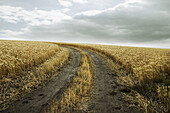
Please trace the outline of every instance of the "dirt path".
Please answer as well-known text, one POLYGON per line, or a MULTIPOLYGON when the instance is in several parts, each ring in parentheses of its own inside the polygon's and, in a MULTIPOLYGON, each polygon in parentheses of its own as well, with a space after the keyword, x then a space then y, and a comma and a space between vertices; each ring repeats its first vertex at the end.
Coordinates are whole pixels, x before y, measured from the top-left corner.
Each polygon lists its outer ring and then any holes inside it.
POLYGON ((44 87, 34 91, 31 93, 27 95, 22 99, 14 103, 11 108, 8 109, 4 111, 1 112, 3 113, 40 113, 41 109, 47 105, 48 103, 49 102, 55 98, 57 97, 55 96, 59 94, 64 91, 63 90, 69 86, 70 80, 71 82, 74 76, 75 76, 80 63, 80 53, 72 49, 69 49, 70 52, 72 57, 72 62, 71 62, 63 68, 62 72, 49 82, 44 87))
POLYGON ((92 92, 93 98, 89 105, 89 111, 91 111, 97 113, 136 113, 138 112, 137 109, 128 107, 128 105, 122 98, 122 92, 118 89, 121 87, 117 84, 116 80, 116 76, 112 74, 112 72, 108 66, 107 66, 105 61, 104 61, 102 57, 94 53, 86 51, 87 52, 91 55, 92 58, 96 69, 95 70, 96 77, 94 81, 94 85, 95 85, 92 92))
MULTIPOLYGON (((85 50, 85 52, 91 56, 95 66, 95 72, 96 76, 94 82, 94 87, 92 91, 92 99, 89 103, 89 110, 90 112, 101 113, 138 113, 137 109, 133 108, 129 108, 127 103, 122 99, 122 93, 119 89, 120 87, 116 82, 116 75, 113 75, 112 72, 105 61, 102 57, 94 53, 85 50)), ((73 78, 76 73, 80 63, 80 59, 81 57, 80 53, 75 50, 69 48, 69 50, 72 55, 72 62, 65 66, 64 67, 62 71, 59 75, 49 82, 44 87, 37 90, 36 90, 30 94, 27 95, 22 99, 17 102, 14 103, 12 108, 11 108, 7 110, 1 112, 3 113, 40 113, 47 105, 49 103, 54 99, 58 98, 62 93, 69 85, 73 78)))

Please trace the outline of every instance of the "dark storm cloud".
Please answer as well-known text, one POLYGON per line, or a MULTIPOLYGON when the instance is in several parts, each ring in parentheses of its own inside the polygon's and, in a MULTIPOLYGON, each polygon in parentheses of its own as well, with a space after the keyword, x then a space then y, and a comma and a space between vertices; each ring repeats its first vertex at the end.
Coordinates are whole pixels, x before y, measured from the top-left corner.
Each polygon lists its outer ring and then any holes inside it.
MULTIPOLYGON (((112 37, 110 38, 118 38, 118 37, 122 39, 122 41, 126 41, 127 40, 137 42, 145 42, 149 41, 160 40, 169 39, 170 37, 170 31, 169 33, 170 27, 170 13, 165 10, 165 6, 163 10, 159 7, 153 7, 157 5, 156 4, 150 0, 151 1, 142 4, 140 3, 134 3, 136 4, 131 3, 124 4, 120 6, 116 9, 112 9, 103 11, 100 13, 95 15, 89 16, 83 13, 76 16, 74 17, 82 20, 86 20, 104 26, 109 26, 104 28, 106 28, 110 31, 110 35, 112 32, 112 37), (123 31, 118 33, 117 31, 123 31)), ((159 2, 159 5, 164 5, 167 3, 163 3, 159 2)))

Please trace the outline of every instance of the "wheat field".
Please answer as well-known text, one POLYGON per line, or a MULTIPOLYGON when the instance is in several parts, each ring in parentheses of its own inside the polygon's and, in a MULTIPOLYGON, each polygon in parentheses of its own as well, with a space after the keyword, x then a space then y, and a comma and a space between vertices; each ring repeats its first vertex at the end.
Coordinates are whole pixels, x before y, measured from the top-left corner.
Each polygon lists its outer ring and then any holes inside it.
POLYGON ((167 109, 170 109, 170 98, 169 100, 170 94, 170 90, 169 92, 170 84, 170 49, 147 48, 133 47, 112 46, 106 45, 90 45, 89 47, 96 50, 101 52, 108 56, 113 60, 119 64, 120 64, 123 69, 126 69, 126 73, 121 73, 120 80, 121 78, 123 82, 127 82, 125 87, 131 87, 131 91, 132 90, 138 91, 134 93, 140 93, 138 94, 137 98, 142 107, 144 107, 145 111, 146 112, 150 112, 159 111, 157 112, 167 111, 167 109))
POLYGON ((164 76, 168 76, 166 75, 170 74, 170 49, 166 49, 150 48, 135 47, 117 46, 106 45, 88 44, 67 44, 65 45, 70 45, 82 48, 93 49, 91 50, 97 51, 104 54, 109 57, 113 59, 114 61, 122 66, 130 73, 132 73, 141 81, 146 78, 152 79, 157 82, 159 82, 163 75, 164 76))
POLYGON ((20 96, 30 92, 32 88, 36 88, 46 83, 46 81, 47 81, 52 78, 52 74, 53 76, 61 66, 62 67, 68 58, 69 57, 69 53, 67 49, 58 47, 58 46, 59 45, 40 42, 36 42, 16 41, 0 41, 0 83, 1 81, 0 88, 0 106, 1 104, 0 110, 6 109, 11 102, 12 101, 16 99, 20 96))
POLYGON ((125 69, 130 71, 130 72, 134 73, 135 76, 139 78, 140 81, 147 77, 147 78, 152 79, 155 81, 159 82, 160 78, 158 77, 163 76, 168 76, 166 75, 170 74, 170 50, 168 49, 161 49, 149 48, 131 47, 116 46, 102 45, 92 45, 88 46, 97 49, 102 52, 109 55, 118 63, 120 63, 125 69))
POLYGON ((93 72, 95 67, 93 65, 93 61, 90 55, 84 51, 84 49, 100 55, 102 59, 107 61, 107 65, 111 68, 113 74, 117 75, 117 81, 121 88, 122 92, 129 92, 130 95, 126 94, 129 100, 133 100, 138 101, 140 107, 144 109, 146 113, 151 112, 167 112, 170 108, 170 99, 169 101, 170 93, 169 89, 170 87, 170 49, 146 48, 137 47, 115 46, 107 45, 85 44, 74 44, 56 43, 40 42, 18 41, 4 41, 0 41, 0 111, 9 108, 10 103, 18 99, 19 97, 31 92, 33 88, 36 89, 45 85, 48 81, 52 79, 57 75, 59 71, 67 62, 69 60, 70 52, 67 48, 72 48, 80 53, 81 58, 80 62, 76 75, 73 79, 73 81, 68 88, 64 91, 60 100, 55 101, 49 105, 47 110, 44 111, 48 112, 52 112, 56 111, 58 112, 87 110, 85 103, 90 97, 89 93, 92 89, 94 76, 95 76, 93 72), (62 48, 65 46, 66 48, 62 48))
POLYGON ((140 103, 140 107, 143 107, 145 110, 145 112, 155 112, 153 111, 161 112, 165 112, 170 109, 170 89, 169 91, 170 85, 170 49, 150 48, 136 47, 116 46, 108 45, 86 44, 66 44, 64 45, 68 45, 76 47, 88 49, 100 55, 108 61, 109 66, 115 74, 119 76, 117 81, 124 87, 122 88, 125 92, 130 91, 134 93, 133 96, 127 98, 131 99, 131 101, 135 99, 140 103))
POLYGON ((28 42, 6 41, 0 41, 0 64, 0 77, 4 76, 2 75, 8 75, 6 74, 12 75, 10 76, 17 74, 15 73, 19 73, 23 70, 29 69, 30 68, 41 63, 49 58, 49 57, 54 55, 59 49, 60 48, 56 45, 49 44, 45 43, 35 42, 28 42))

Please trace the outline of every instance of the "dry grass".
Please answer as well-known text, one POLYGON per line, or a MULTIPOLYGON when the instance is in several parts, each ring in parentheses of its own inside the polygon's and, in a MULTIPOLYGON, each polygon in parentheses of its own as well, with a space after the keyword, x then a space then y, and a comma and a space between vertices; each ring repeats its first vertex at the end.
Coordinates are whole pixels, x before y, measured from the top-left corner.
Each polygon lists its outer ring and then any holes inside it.
POLYGON ((92 85, 92 77, 93 79, 92 73, 93 65, 91 57, 81 50, 76 48, 73 49, 75 49, 81 53, 81 63, 79 68, 77 72, 77 75, 73 78, 73 82, 66 90, 61 98, 61 100, 54 101, 47 109, 48 110, 44 112, 53 113, 69 113, 74 111, 75 112, 79 112, 83 111, 83 112, 87 111, 87 106, 86 104, 89 99, 89 95, 92 85))
POLYGON ((0 41, 0 78, 2 78, 2 76, 12 75, 13 76, 18 73, 22 72, 24 70, 29 69, 34 66, 40 64, 49 58, 49 57, 54 55, 59 49, 60 48, 56 45, 49 44, 45 43, 37 42, 28 42, 10 41, 0 41))
POLYGON ((63 66, 64 62, 65 63, 69 56, 69 52, 67 49, 63 48, 59 48, 57 45, 39 42, 29 42, 9 41, 0 41, 0 53, 1 51, 0 58, 1 63, 0 74, 0 111, 5 109, 9 106, 11 102, 15 100, 20 96, 22 95, 22 96, 28 92, 30 92, 32 88, 36 88, 46 83, 46 81, 47 81, 52 78, 55 73, 57 73, 58 69, 63 66))
MULTIPOLYGON (((129 92, 126 99, 130 101, 137 101, 140 107, 144 109, 146 113, 155 112, 170 112, 170 93, 169 89, 170 85, 170 49, 161 49, 147 48, 129 47, 115 46, 101 45, 79 44, 61 44, 64 45, 68 45, 92 50, 97 53, 101 55, 106 59, 114 74, 118 75, 117 79, 119 83, 123 86, 121 90, 126 93, 129 92)), ((68 49, 60 48, 55 44, 36 42, 3 41, 0 41, 0 99, 0 110, 7 108, 10 102, 14 100, 18 95, 30 92, 32 88, 36 88, 40 85, 45 84, 48 80, 52 78, 59 68, 62 67, 65 62, 68 58, 69 54, 68 49)), ((82 111, 86 111, 86 102, 89 98, 89 91, 91 90, 92 82, 92 72, 93 66, 92 61, 89 55, 88 55, 80 49, 76 49, 81 52, 82 57, 80 66, 77 73, 77 76, 74 77, 73 82, 65 92, 61 100, 56 101, 50 105, 47 112, 69 112, 74 111, 78 112, 82 111)))
POLYGON ((127 91, 131 91, 136 93, 137 94, 136 98, 138 101, 140 106, 144 108, 146 113, 151 112, 168 112, 170 109, 170 102, 169 98, 170 96, 170 92, 168 91, 169 87, 170 73, 170 50, 168 49, 164 49, 142 48, 128 47, 110 46, 106 46, 96 45, 91 47, 95 48, 111 58, 116 64, 112 64, 112 68, 118 67, 119 72, 118 70, 117 72, 119 76, 120 75, 118 80, 119 80, 122 85, 125 86, 123 90, 127 92, 127 91))
POLYGON ((118 82, 123 86, 122 91, 127 92, 131 92, 131 95, 133 95, 131 99, 132 100, 136 99, 141 107, 143 107, 146 113, 151 112, 169 112, 170 110, 170 98, 169 100, 170 94, 169 88, 170 86, 170 49, 163 49, 149 48, 131 47, 115 46, 103 45, 81 44, 65 44, 77 47, 89 49, 94 51, 100 54, 100 55, 104 55, 108 61, 110 66, 115 74, 118 75, 118 82))
POLYGON ((170 98, 169 100, 170 94, 169 90, 170 80, 170 49, 164 49, 144 48, 126 47, 114 46, 90 45, 90 47, 95 48, 103 53, 113 59, 113 60, 117 65, 114 64, 114 68, 119 67, 119 78, 121 84, 125 86, 126 91, 131 90, 138 91, 135 93, 140 93, 137 97, 139 100, 140 105, 144 107, 146 113, 147 112, 168 112, 170 109, 170 98))

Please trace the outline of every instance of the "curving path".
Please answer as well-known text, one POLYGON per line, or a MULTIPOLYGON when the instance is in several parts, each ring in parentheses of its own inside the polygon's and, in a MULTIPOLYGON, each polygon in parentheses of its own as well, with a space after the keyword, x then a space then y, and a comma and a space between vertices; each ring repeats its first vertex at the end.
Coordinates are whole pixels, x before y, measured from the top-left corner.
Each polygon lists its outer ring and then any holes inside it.
MULTIPOLYGON (((92 95, 92 99, 89 103, 88 111, 90 112, 101 113, 140 113, 134 108, 128 107, 128 105, 122 98, 122 94, 120 90, 119 91, 120 86, 116 83, 116 76, 112 74, 112 72, 109 67, 108 67, 106 62, 103 58, 96 54, 92 52, 83 49, 85 52, 91 56, 95 66, 95 74, 96 76, 94 82, 94 88, 93 88, 91 93, 92 95)), ((76 73, 80 63, 80 59, 81 57, 80 53, 73 49, 69 48, 68 48, 71 54, 72 62, 68 63, 70 64, 65 65, 62 71, 59 75, 49 82, 48 81, 47 85, 42 88, 35 91, 30 94, 27 95, 22 99, 14 103, 12 107, 7 110, 6 110, 1 113, 39 113, 41 112, 43 108, 47 106, 49 102, 56 98, 59 98, 59 94, 60 96, 64 90, 68 87, 73 78, 76 73)))

